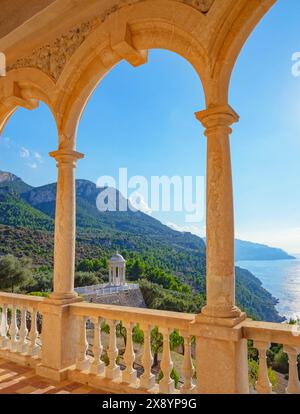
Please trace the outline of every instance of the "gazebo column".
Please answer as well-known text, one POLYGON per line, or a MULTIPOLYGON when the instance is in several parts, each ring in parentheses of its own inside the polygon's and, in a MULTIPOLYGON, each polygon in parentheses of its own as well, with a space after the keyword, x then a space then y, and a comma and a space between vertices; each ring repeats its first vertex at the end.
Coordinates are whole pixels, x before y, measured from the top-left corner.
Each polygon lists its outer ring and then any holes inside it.
POLYGON ((76 202, 75 173, 76 161, 83 158, 83 154, 71 150, 61 149, 49 154, 57 160, 58 174, 56 203, 55 226, 54 257, 54 272, 53 291, 49 298, 42 303, 41 307, 41 311, 43 315, 43 324, 42 339, 43 345, 41 365, 37 367, 37 374, 59 381, 67 377, 68 368, 75 364, 76 358, 76 345, 78 341, 79 329, 79 324, 75 317, 69 315, 69 305, 75 301, 81 300, 74 290, 75 248, 76 226, 76 202))
POLYGON ((196 355, 197 377, 198 393, 248 393, 247 342, 242 337, 242 331, 239 324, 246 317, 235 304, 235 276, 234 253, 234 220, 231 163, 229 138, 232 131, 230 127, 233 123, 238 121, 239 117, 229 105, 213 107, 195 114, 205 128, 205 134, 208 140, 207 149, 207 199, 206 240, 207 246, 206 305, 197 317, 191 333, 197 337, 196 355))

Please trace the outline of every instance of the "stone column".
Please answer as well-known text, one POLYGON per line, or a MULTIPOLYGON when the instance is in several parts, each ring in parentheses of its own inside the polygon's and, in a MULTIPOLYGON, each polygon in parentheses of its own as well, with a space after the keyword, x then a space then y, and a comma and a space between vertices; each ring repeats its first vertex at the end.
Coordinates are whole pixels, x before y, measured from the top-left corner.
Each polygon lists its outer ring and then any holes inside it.
POLYGON ((42 343, 42 357, 41 362, 36 369, 37 374, 57 381, 63 380, 67 378, 69 368, 75 365, 77 354, 77 345, 80 332, 80 325, 75 317, 70 314, 69 309, 69 305, 74 302, 81 300, 74 291, 75 244, 75 211, 76 207, 75 200, 75 181, 74 170, 78 159, 83 158, 84 155, 71 150, 59 150, 49 154, 57 160, 58 172, 57 194, 55 224, 54 270, 54 287, 53 292, 48 299, 41 303, 39 310, 43 316, 42 343))
POLYGON ((196 113, 197 117, 205 128, 205 134, 208 140, 207 149, 207 187, 206 228, 207 262, 206 289, 207 305, 203 308, 202 313, 211 317, 230 318, 239 316, 241 312, 235 305, 235 277, 234 254, 234 220, 231 163, 229 138, 232 131, 230 125, 238 121, 239 117, 229 105, 209 109, 196 113))
POLYGON ((196 115, 206 129, 205 134, 208 140, 207 153, 207 220, 206 224, 207 232, 206 236, 207 250, 206 299, 207 303, 192 325, 189 334, 196 336, 197 392, 201 394, 237 394, 249 393, 247 351, 247 341, 243 339, 242 322, 246 316, 235 305, 234 232, 233 200, 230 147, 229 138, 231 131, 230 125, 238 120, 238 116, 229 105, 218 107, 214 107, 198 113, 196 115))
POLYGON ((112 284, 112 268, 110 264, 109 269, 109 284, 112 284))
POLYGON ((77 296, 74 290, 75 254, 76 224, 76 201, 75 178, 75 169, 77 160, 81 159, 84 155, 75 151, 69 150, 59 150, 50 153, 50 156, 56 159, 58 170, 57 195, 56 203, 55 224, 54 261, 54 283, 53 292, 50 299, 59 300, 68 300, 77 296))

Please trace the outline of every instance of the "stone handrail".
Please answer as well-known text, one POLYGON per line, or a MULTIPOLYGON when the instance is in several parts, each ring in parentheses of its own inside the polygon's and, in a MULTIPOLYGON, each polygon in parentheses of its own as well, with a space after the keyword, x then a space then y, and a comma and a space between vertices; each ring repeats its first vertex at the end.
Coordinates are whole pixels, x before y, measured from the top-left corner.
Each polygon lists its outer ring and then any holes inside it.
POLYGON ((140 288, 138 284, 128 284, 116 286, 111 285, 107 285, 99 284, 101 285, 97 285, 81 287, 75 288, 75 291, 79 294, 86 295, 90 295, 94 294, 97 296, 108 295, 121 292, 133 290, 140 288))
POLYGON ((258 350, 259 356, 259 368, 258 379, 255 387, 257 392, 263 394, 268 394, 272 393, 272 385, 270 382, 268 375, 267 352, 271 345, 271 343, 274 343, 283 345, 283 351, 288 355, 289 365, 289 376, 288 385, 286 391, 289 394, 300 394, 300 384, 298 370, 298 356, 300 353, 300 327, 296 325, 280 324, 261 322, 257 322, 248 320, 243 323, 242 329, 244 339, 253 340, 253 346, 258 350))
POLYGON ((90 304, 82 302, 70 305, 70 313, 77 317, 80 324, 80 333, 77 348, 78 354, 76 367, 78 371, 88 374, 97 374, 103 381, 112 380, 118 380, 128 385, 144 392, 159 392, 165 394, 176 392, 174 381, 171 377, 173 366, 170 348, 170 336, 174 330, 178 330, 184 341, 184 353, 182 367, 182 380, 183 384, 179 391, 183 393, 190 393, 194 391, 193 377, 194 371, 191 355, 191 335, 189 331, 189 324, 195 320, 195 315, 182 313, 135 308, 108 305, 90 304), (163 341, 160 368, 164 377, 158 383, 158 379, 152 370, 153 358, 151 348, 151 332, 154 327, 157 327, 162 336, 163 341), (144 334, 144 342, 142 360, 143 372, 140 376, 134 366, 136 359, 132 338, 133 328, 137 323, 144 334), (121 370, 116 361, 119 354, 116 333, 116 327, 120 321, 126 330, 126 349, 123 357, 125 369, 121 370), (109 343, 107 354, 109 361, 107 367, 102 360, 103 349, 101 332, 104 321, 109 327, 109 343), (87 322, 93 323, 93 360, 88 355, 87 322))
POLYGON ((41 329, 41 316, 39 312, 39 306, 44 300, 45 298, 26 295, 15 294, 11 293, 0 292, 0 307, 1 311, 0 328, 0 350, 10 353, 19 354, 23 356, 39 358, 41 350, 41 344, 39 332, 41 329))

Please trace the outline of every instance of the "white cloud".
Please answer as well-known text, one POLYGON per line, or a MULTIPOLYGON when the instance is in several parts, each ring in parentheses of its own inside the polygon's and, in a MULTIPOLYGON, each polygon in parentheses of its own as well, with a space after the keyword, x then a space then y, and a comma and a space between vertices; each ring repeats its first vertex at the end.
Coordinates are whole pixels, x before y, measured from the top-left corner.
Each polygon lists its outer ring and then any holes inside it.
POLYGON ((264 230, 254 231, 247 231, 237 232, 236 237, 242 240, 250 241, 265 244, 274 247, 282 248, 283 249, 290 253, 300 253, 300 227, 295 227, 293 228, 282 229, 278 228, 274 228, 274 230, 270 230, 262 231, 264 230))
POLYGON ((29 158, 30 156, 30 152, 27 148, 21 147, 20 152, 21 159, 22 158, 29 158))
POLYGON ((35 151, 33 155, 34 159, 40 164, 44 163, 43 162, 43 158, 40 153, 35 151))
POLYGON ((131 204, 134 208, 134 209, 150 215, 152 213, 152 209, 150 208, 142 194, 137 192, 134 192, 129 198, 130 205, 131 204))
POLYGON ((37 169, 38 167, 37 163, 33 162, 31 163, 26 164, 29 166, 27 167, 30 167, 32 169, 37 169))
POLYGON ((166 225, 174 230, 181 232, 187 232, 191 233, 200 237, 205 237, 205 227, 201 226, 202 227, 193 225, 179 225, 171 222, 167 222, 166 225))

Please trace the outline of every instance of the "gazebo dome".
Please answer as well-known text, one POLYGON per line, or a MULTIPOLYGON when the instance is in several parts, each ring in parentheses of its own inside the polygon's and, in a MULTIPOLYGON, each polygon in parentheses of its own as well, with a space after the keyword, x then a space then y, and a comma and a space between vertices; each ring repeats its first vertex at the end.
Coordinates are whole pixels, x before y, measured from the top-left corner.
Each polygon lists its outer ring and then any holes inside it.
POLYGON ((109 261, 111 263, 125 263, 126 261, 122 255, 117 252, 117 253, 112 256, 109 261))

